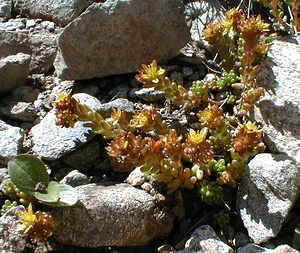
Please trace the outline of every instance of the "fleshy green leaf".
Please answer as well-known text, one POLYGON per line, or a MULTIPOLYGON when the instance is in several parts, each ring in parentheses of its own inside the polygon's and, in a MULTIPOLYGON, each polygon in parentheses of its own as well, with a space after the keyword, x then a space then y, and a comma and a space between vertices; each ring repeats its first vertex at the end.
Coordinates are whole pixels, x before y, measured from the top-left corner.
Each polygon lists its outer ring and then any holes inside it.
POLYGON ((26 193, 33 195, 35 191, 35 188, 38 183, 41 183, 46 186, 49 184, 49 177, 46 166, 44 164, 40 159, 35 156, 25 154, 27 155, 20 155, 13 159, 8 162, 8 166, 9 172, 10 177, 15 186, 20 190, 26 193))
POLYGON ((60 187, 58 183, 54 181, 51 181, 48 186, 47 191, 47 193, 35 192, 34 194, 35 198, 39 200, 41 202, 45 204, 50 203, 54 203, 59 201, 60 195, 60 187))

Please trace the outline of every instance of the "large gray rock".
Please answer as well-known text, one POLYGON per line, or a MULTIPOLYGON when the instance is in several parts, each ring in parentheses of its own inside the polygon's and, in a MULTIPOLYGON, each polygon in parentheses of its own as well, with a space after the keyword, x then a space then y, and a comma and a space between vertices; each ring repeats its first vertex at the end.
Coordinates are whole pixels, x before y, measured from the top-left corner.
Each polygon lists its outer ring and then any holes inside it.
POLYGON ((17 215, 18 212, 24 212, 25 210, 24 206, 17 206, 19 207, 14 207, 12 208, 0 218, 0 252, 3 253, 19 253, 23 251, 26 245, 26 238, 27 236, 22 233, 19 229, 20 221, 19 217, 17 215))
POLYGON ((14 0, 14 11, 23 15, 25 15, 31 18, 41 18, 54 21, 60 24, 66 25, 83 12, 83 10, 93 2, 93 0, 14 0))
POLYGON ((223 242, 220 239, 213 229, 208 225, 202 225, 193 232, 190 238, 186 243, 185 245, 185 249, 184 249, 180 251, 175 251, 172 253, 234 253, 233 249, 223 242))
POLYGON ((0 164, 5 164, 9 161, 8 160, 18 155, 20 152, 23 137, 23 133, 21 128, 11 126, 0 120, 0 164))
POLYGON ((11 90, 16 86, 20 86, 26 83, 29 72, 29 66, 31 58, 31 56, 27 54, 19 53, 18 54, 9 56, 5 58, 0 59, 0 94, 11 90))
POLYGON ((60 242, 66 244, 84 247, 117 246, 133 246, 146 245, 155 238, 166 236, 171 232, 173 225, 174 217, 169 214, 165 209, 160 207, 155 204, 155 200, 151 195, 144 191, 133 187, 127 184, 97 185, 91 184, 89 185, 76 187, 78 193, 79 199, 76 205, 68 208, 58 209, 56 215, 54 212, 54 217, 58 224, 57 229, 54 233, 54 237, 60 242))
MULTIPOLYGON (((54 160, 59 158, 79 148, 83 144, 89 141, 93 136, 92 131, 88 128, 83 126, 84 122, 77 122, 73 128, 67 128, 55 125, 56 118, 55 113, 55 109, 52 109, 42 120, 40 123, 31 128, 31 132, 33 144, 32 151, 38 156, 47 160, 54 160)), ((88 105, 91 109, 96 110, 101 106, 101 102, 97 99, 87 94, 81 93, 77 93, 74 97, 79 100, 83 104, 88 105)))
POLYGON ((54 64, 56 70, 59 77, 63 79, 86 79, 124 73, 135 72, 139 69, 142 63, 149 64, 154 58, 160 63, 169 59, 177 55, 179 51, 190 39, 189 31, 185 21, 182 1, 178 0, 149 0, 145 1, 135 0, 109 0, 104 3, 95 3, 88 7, 85 12, 66 27, 59 38, 59 52, 54 64))
POLYGON ((268 241, 271 237, 275 237, 279 232, 283 223, 296 200, 300 189, 300 179, 299 175, 300 169, 299 165, 287 155, 274 155, 263 153, 255 156, 250 162, 239 187, 237 199, 237 208, 239 211, 244 224, 248 231, 249 235, 253 240, 257 244, 268 241))
POLYGON ((257 121, 261 122, 265 133, 264 140, 272 152, 283 152, 300 162, 300 101, 299 97, 300 91, 300 65, 299 61, 300 55, 300 37, 295 36, 279 39, 272 44, 265 60, 262 65, 262 69, 257 77, 259 85, 265 88, 265 94, 260 100, 256 107, 255 113, 255 117, 257 121))
POLYGON ((5 17, 10 18, 11 16, 12 4, 12 0, 0 0, 0 17, 5 17))
POLYGON ((277 247, 274 249, 270 249, 266 248, 253 244, 247 244, 247 245, 238 249, 237 253, 296 253, 300 252, 296 250, 287 245, 281 245, 277 247))
POLYGON ((32 34, 31 32, 27 33, 20 31, 12 31, 2 30, 0 33, 0 58, 19 53, 21 52, 32 56, 30 64, 30 73, 45 73, 53 66, 53 62, 56 54, 57 48, 57 42, 58 34, 49 32, 46 30, 36 31, 32 34))

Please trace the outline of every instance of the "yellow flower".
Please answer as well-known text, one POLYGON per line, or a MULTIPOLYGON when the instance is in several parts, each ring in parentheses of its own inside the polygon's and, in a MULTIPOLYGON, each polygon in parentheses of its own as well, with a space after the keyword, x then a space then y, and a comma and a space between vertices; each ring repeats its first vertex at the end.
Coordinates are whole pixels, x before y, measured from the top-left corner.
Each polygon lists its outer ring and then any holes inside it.
POLYGON ((208 105, 208 107, 204 110, 197 113, 197 115, 201 122, 202 126, 207 127, 210 129, 214 129, 218 128, 224 123, 224 119, 223 112, 222 108, 218 107, 217 105, 213 105, 213 106, 208 105))
POLYGON ((31 202, 28 206, 27 212, 20 213, 19 216, 22 220, 22 223, 20 225, 20 229, 26 234, 30 233, 30 231, 33 227, 35 225, 36 217, 36 216, 33 212, 33 211, 32 207, 31 202))
POLYGON ((198 130, 197 132, 192 129, 190 129, 189 134, 187 136, 188 140, 194 143, 198 143, 202 142, 206 139, 206 135, 207 135, 208 130, 205 126, 205 128, 202 128, 200 132, 198 130))
POLYGON ((253 123, 250 121, 248 121, 244 126, 247 131, 252 132, 262 132, 263 130, 257 126, 256 126, 255 122, 253 123))
POLYGON ((139 114, 134 115, 132 119, 130 121, 130 126, 134 128, 139 128, 148 127, 149 123, 148 118, 145 114, 141 113, 137 113, 139 114))
POLYGON ((149 82, 157 84, 158 83, 159 83, 161 76, 163 76, 165 72, 165 70, 157 66, 157 64, 156 60, 153 60, 151 64, 149 65, 142 64, 142 69, 136 77, 137 80, 143 83, 149 82))

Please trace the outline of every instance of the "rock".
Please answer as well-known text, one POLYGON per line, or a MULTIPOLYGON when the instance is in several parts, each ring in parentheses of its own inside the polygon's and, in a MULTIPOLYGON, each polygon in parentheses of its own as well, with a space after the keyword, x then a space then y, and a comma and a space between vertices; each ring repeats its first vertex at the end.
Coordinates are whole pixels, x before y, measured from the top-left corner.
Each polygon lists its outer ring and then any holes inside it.
POLYGON ((61 180, 60 179, 60 183, 66 184, 70 185, 74 187, 82 185, 85 185, 89 183, 89 180, 87 176, 81 173, 77 170, 74 170, 69 173, 61 180))
POLYGON ((153 88, 143 88, 135 92, 135 93, 138 98, 144 99, 142 100, 149 102, 153 102, 158 101, 163 99, 164 97, 165 92, 161 91, 157 91, 153 88))
POLYGON ((296 200, 300 189, 299 167, 294 160, 283 154, 275 155, 265 153, 256 155, 250 162, 239 187, 237 199, 237 208, 239 211, 245 227, 247 228, 249 235, 253 240, 257 244, 268 241, 271 237, 275 237, 279 232, 283 223, 296 200))
POLYGON ((238 249, 237 253, 298 253, 298 251, 294 249, 287 245, 281 245, 274 249, 269 249, 253 244, 247 244, 247 245, 238 249))
POLYGON ((53 22, 48 21, 44 21, 40 24, 50 32, 54 31, 55 27, 55 23, 53 22))
POLYGON ((120 0, 109 0, 103 3, 94 3, 82 14, 67 26, 61 34, 59 38, 59 53, 56 58, 54 65, 59 77, 64 80, 69 79, 89 79, 95 77, 101 77, 111 75, 135 72, 139 69, 142 63, 149 64, 154 58, 160 63, 168 60, 178 54, 180 49, 190 40, 189 30, 186 25, 182 1, 178 0, 149 0, 145 1, 133 0, 122 1, 120 0))
POLYGON ((19 231, 18 227, 20 223, 19 221, 19 217, 17 216, 17 212, 24 212, 25 210, 24 206, 19 206, 11 208, 7 213, 0 217, 0 252, 15 253, 19 253, 23 252, 24 249, 26 244, 26 237, 28 236, 22 235, 24 234, 19 231))
POLYGON ((10 18, 11 16, 12 5, 12 1, 10 0, 0 0, 0 17, 5 17, 10 18))
POLYGON ((235 234, 234 239, 234 245, 237 247, 245 246, 246 244, 250 243, 250 239, 248 235, 242 232, 239 231, 235 234))
POLYGON ((21 121, 29 122, 33 122, 36 117, 36 114, 35 109, 32 103, 22 102, 17 102, 16 104, 12 103, 10 105, 4 106, 0 108, 0 115, 3 116, 16 120, 21 121))
MULTIPOLYGON (((77 122, 73 128, 66 128, 59 126, 55 125, 56 118, 55 113, 55 109, 52 109, 40 123, 31 128, 31 132, 33 144, 32 151, 38 156, 47 160, 54 160, 59 158, 79 148, 83 144, 89 141, 94 136, 89 128, 83 126, 84 122, 77 122)), ((91 109, 97 110, 101 104, 99 100, 87 94, 79 93, 73 96, 82 103, 88 105, 91 109)))
POLYGON ((200 41, 202 37, 202 31, 206 28, 208 24, 212 23, 217 20, 222 18, 224 15, 224 8, 218 1, 214 0, 210 0, 208 1, 198 1, 186 4, 185 7, 186 12, 188 21, 189 21, 191 26, 190 31, 192 40, 196 41, 200 41))
POLYGON ((185 249, 184 249, 180 251, 176 251, 173 253, 234 253, 233 249, 220 240, 220 239, 213 229, 208 225, 202 225, 193 232, 190 238, 186 243, 185 245, 185 249))
POLYGON ((25 28, 25 24, 21 21, 23 20, 14 19, 10 19, 10 20, 6 22, 0 23, 0 31, 3 32, 2 30, 8 31, 12 31, 19 30, 25 28))
POLYGON ((36 30, 31 33, 27 33, 20 31, 6 31, 0 31, 0 58, 1 58, 21 52, 32 56, 30 64, 30 73, 45 73, 53 66, 53 62, 56 54, 57 48, 57 42, 58 34, 49 32, 44 30, 36 30))
POLYGON ((129 175, 126 180, 127 183, 133 186, 141 186, 146 180, 145 174, 140 170, 140 167, 138 167, 134 169, 129 175))
POLYGON ((101 147, 100 146, 99 140, 92 140, 91 142, 87 143, 81 147, 77 150, 63 157, 62 160, 67 164, 73 168, 77 169, 80 171, 86 171, 93 167, 95 162, 100 158, 101 147))
POLYGON ((0 59, 0 94, 11 90, 15 87, 18 86, 25 84, 29 73, 29 66, 31 57, 27 54, 19 53, 16 55, 12 55, 5 58, 0 59))
POLYGON ((18 155, 20 152, 21 145, 23 137, 23 133, 21 128, 11 126, 0 120, 0 164, 5 164, 9 161, 8 160, 18 155))
POLYGON ((110 102, 102 104, 98 109, 98 112, 104 117, 109 117, 113 109, 115 109, 119 108, 123 111, 129 114, 133 114, 135 111, 134 107, 134 103, 126 99, 120 98, 119 98, 110 102))
POLYGON ((36 23, 34 19, 28 19, 26 22, 26 27, 28 28, 33 27, 37 24, 36 23))
POLYGON ((49 0, 45 1, 41 0, 14 0, 14 11, 22 15, 32 18, 41 18, 46 20, 50 20, 63 25, 66 25, 79 15, 83 10, 93 2, 93 0, 49 0))
POLYGON ((9 105, 13 101, 14 103, 21 102, 25 102, 30 103, 37 99, 39 92, 39 90, 28 86, 19 86, 15 88, 4 97, 0 99, 2 100, 0 102, 3 105, 9 105))
POLYGON ((88 185, 76 187, 78 193, 79 199, 76 205, 68 208, 59 209, 53 214, 58 224, 58 229, 54 232, 54 236, 59 242, 70 245, 85 247, 116 246, 137 246, 146 245, 151 241, 156 238, 167 236, 171 232, 173 225, 174 217, 170 215, 163 209, 155 204, 153 197, 146 192, 135 188, 127 184, 122 184, 100 185, 91 184, 88 185))
POLYGON ((261 72, 257 75, 258 84, 265 89, 265 94, 256 105, 255 115, 255 119, 262 124, 264 131, 265 142, 272 152, 283 152, 300 162, 300 101, 299 97, 300 89, 300 66, 299 62, 300 54, 300 37, 292 36, 275 41, 270 47, 267 56, 262 65, 261 72))

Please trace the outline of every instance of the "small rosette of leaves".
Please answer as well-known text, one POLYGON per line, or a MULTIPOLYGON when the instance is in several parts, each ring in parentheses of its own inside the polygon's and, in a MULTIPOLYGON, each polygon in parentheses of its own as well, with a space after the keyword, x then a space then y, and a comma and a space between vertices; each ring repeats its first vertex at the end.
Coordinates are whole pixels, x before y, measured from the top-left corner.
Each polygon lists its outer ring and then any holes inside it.
POLYGON ((146 133, 149 132, 153 131, 158 135, 164 134, 168 133, 169 129, 166 122, 162 119, 162 116, 158 113, 154 107, 150 108, 152 109, 143 109, 135 113, 130 121, 130 127, 134 129, 139 129, 146 133))
POLYGON ((201 199, 202 201, 207 203, 208 204, 217 204, 221 201, 223 193, 223 188, 216 183, 217 182, 204 180, 205 181, 200 182, 199 185, 199 190, 201 197, 201 199))
POLYGON ((233 86, 231 85, 236 84, 241 84, 239 83, 243 80, 242 79, 239 75, 236 74, 234 70, 230 70, 229 72, 225 72, 218 80, 209 84, 210 88, 213 90, 222 91, 229 90, 233 87, 237 87, 237 85, 233 86))
POLYGON ((224 211, 226 210, 222 210, 217 212, 214 214, 214 220, 218 226, 222 227, 221 228, 229 224, 230 220, 230 216, 229 216, 228 212, 224 211))
POLYGON ((12 201, 8 199, 7 199, 2 206, 1 211, 0 209, 0 214, 1 216, 5 214, 7 212, 13 207, 19 206, 17 205, 19 204, 15 201, 12 201))
POLYGON ((259 143, 261 142, 262 138, 262 129, 256 126, 256 124, 249 121, 245 124, 242 124, 238 127, 236 135, 233 141, 233 147, 238 154, 242 155, 249 156, 253 155, 257 153, 259 149, 259 143))

